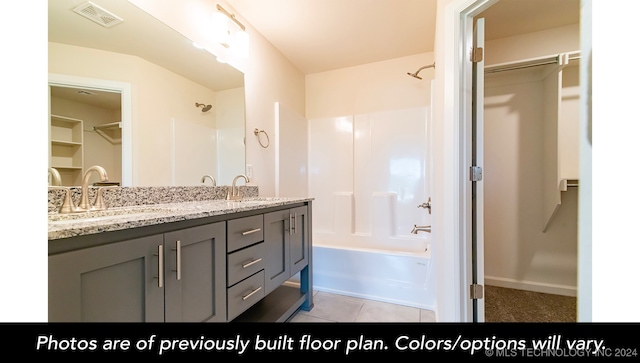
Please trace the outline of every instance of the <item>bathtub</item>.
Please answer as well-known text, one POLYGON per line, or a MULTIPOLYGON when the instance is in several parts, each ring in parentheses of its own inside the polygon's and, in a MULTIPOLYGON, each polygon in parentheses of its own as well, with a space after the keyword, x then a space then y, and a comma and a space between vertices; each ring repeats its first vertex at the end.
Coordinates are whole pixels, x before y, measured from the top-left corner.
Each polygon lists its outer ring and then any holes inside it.
POLYGON ((352 234, 337 239, 328 234, 314 233, 312 248, 314 290, 322 291, 425 309, 435 310, 435 290, 432 285, 430 247, 428 240, 403 237, 387 237, 384 241, 374 240, 369 236, 352 234), (393 250, 388 249, 384 246, 392 246, 393 250))

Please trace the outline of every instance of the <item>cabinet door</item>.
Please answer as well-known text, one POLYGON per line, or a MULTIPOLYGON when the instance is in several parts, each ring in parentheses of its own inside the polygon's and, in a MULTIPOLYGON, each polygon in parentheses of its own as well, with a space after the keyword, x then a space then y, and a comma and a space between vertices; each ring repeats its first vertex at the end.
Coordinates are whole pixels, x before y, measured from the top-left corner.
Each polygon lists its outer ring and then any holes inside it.
POLYGON ((283 211, 277 211, 264 214, 264 233, 265 255, 265 295, 272 291, 291 277, 290 268, 290 251, 289 247, 290 235, 290 214, 288 209, 283 211))
POLYGON ((309 248, 309 226, 307 209, 306 205, 289 210, 292 217, 293 227, 290 236, 290 274, 293 275, 300 271, 308 264, 309 260, 308 248, 309 248))
POLYGON ((211 322, 226 321, 226 232, 225 222, 199 226, 164 234, 166 287, 165 296, 165 318, 167 322, 211 322))
POLYGON ((49 256, 48 261, 48 317, 50 322, 164 322, 164 290, 159 284, 159 267, 158 252, 163 243, 162 234, 49 256))

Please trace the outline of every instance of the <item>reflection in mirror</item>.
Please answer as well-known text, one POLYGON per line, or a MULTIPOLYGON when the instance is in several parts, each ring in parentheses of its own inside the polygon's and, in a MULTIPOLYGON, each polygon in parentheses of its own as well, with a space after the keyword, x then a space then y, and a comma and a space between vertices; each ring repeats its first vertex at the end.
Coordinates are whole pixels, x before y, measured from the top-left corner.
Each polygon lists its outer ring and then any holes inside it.
POLYGON ((80 0, 49 0, 49 66, 50 80, 49 165, 59 170, 65 185, 79 185, 83 171, 92 165, 101 165, 108 171, 109 180, 125 186, 175 186, 206 185, 201 182, 203 175, 213 175, 219 185, 229 185, 234 176, 245 173, 244 75, 229 65, 217 62, 212 54, 193 46, 190 40, 125 0, 95 0, 90 3, 80 0), (115 24, 100 24, 77 13, 73 9, 86 4, 94 7, 84 13, 108 11, 112 19, 123 19, 115 24))

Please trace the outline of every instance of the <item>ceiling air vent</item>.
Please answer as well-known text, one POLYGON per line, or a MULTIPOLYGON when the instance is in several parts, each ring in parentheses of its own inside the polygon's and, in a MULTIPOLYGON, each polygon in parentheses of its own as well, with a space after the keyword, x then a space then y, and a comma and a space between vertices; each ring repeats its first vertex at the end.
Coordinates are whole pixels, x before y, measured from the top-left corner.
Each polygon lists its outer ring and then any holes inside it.
POLYGON ((122 22, 123 19, 91 2, 87 2, 80 5, 73 9, 73 11, 103 26, 109 28, 122 22))

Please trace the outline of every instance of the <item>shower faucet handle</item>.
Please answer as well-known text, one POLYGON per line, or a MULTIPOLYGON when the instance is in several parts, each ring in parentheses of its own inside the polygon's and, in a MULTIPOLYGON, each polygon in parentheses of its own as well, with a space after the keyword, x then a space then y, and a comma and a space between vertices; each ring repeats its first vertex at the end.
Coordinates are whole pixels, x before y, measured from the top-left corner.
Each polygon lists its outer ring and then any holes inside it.
POLYGON ((417 208, 421 208, 428 209, 430 215, 431 213, 431 198, 429 198, 428 201, 417 206, 419 207, 417 208))

